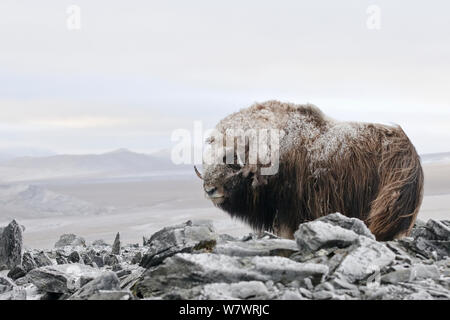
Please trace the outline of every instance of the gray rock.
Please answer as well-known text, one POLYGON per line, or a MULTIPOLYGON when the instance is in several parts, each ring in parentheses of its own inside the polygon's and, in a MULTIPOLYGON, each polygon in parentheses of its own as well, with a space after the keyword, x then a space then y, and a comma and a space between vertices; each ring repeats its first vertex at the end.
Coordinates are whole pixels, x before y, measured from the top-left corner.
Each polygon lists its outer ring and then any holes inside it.
POLYGON ((85 247, 86 243, 85 239, 74 234, 65 234, 61 235, 59 240, 55 243, 55 248, 59 248, 67 246, 81 246, 85 247))
POLYGON ((138 266, 132 270, 131 274, 122 279, 120 279, 120 285, 121 289, 125 289, 127 290, 131 288, 140 278, 146 270, 147 269, 138 266))
POLYGON ((37 267, 40 267, 53 265, 53 263, 51 259, 49 257, 44 251, 40 251, 34 256, 34 260, 35 262, 37 267))
POLYGON ((126 269, 122 270, 116 271, 116 275, 120 278, 122 279, 123 278, 127 276, 132 273, 130 270, 124 270, 126 269))
POLYGON ((134 298, 130 291, 123 291, 103 290, 99 290, 90 296, 87 300, 133 300, 134 298))
POLYGON ((147 252, 143 257, 140 266, 148 268, 159 264, 165 259, 178 253, 192 252, 192 251, 201 249, 212 250, 216 243, 217 235, 211 223, 207 222, 195 222, 189 221, 183 224, 165 228, 157 232, 148 240, 146 244, 149 248, 147 252))
POLYGON ((93 262, 89 255, 86 253, 82 253, 81 252, 80 257, 84 264, 88 265, 93 266, 93 262))
POLYGON ((10 270, 7 276, 12 279, 15 280, 16 280, 25 276, 27 273, 22 266, 15 266, 14 268, 10 270))
POLYGON ((13 289, 4 293, 0 294, 0 301, 9 300, 26 300, 27 298, 27 293, 25 289, 17 287, 14 287, 13 289))
POLYGON ((416 264, 412 266, 411 270, 412 274, 412 278, 415 280, 419 280, 428 279, 439 280, 440 276, 439 268, 435 265, 416 264))
POLYGON ((110 246, 102 239, 98 239, 100 240, 94 240, 92 243, 93 246, 104 247, 110 246))
POLYGON ((232 257, 223 255, 203 253, 197 254, 186 254, 178 254, 165 260, 163 264, 155 268, 148 269, 140 279, 132 288, 133 292, 139 297, 146 297, 157 296, 175 290, 175 288, 190 289, 196 286, 219 282, 228 283, 232 283, 244 281, 267 281, 271 280, 282 284, 300 280, 306 278, 312 279, 314 283, 321 282, 328 272, 328 267, 321 265, 305 263, 299 263, 283 257, 232 257))
POLYGON ((88 300, 100 291, 121 291, 120 283, 118 278, 114 272, 105 272, 93 280, 89 282, 82 287, 71 296, 68 300, 88 300))
POLYGON ((120 255, 121 245, 120 239, 120 235, 121 234, 117 233, 113 244, 111 253, 115 255, 120 255))
POLYGON ((133 257, 131 261, 132 264, 140 264, 140 263, 142 259, 142 254, 141 252, 137 252, 133 257))
POLYGON ((397 243, 404 247, 407 251, 411 252, 413 256, 418 257, 423 259, 427 259, 440 260, 450 256, 450 241, 436 240, 429 240, 423 237, 418 237, 413 240, 409 238, 404 238, 396 241, 397 243))
POLYGON ((11 269, 18 265, 21 265, 22 261, 22 244, 23 240, 22 235, 22 228, 14 219, 9 225, 3 228, 0 234, 0 265, 5 265, 9 269, 11 269))
POLYGON ((434 239, 429 239, 431 240, 435 240, 450 241, 450 226, 446 225, 444 221, 438 221, 431 219, 427 222, 426 226, 434 235, 434 239))
POLYGON ((42 291, 53 293, 69 293, 74 292, 80 288, 86 282, 94 279, 102 274, 102 272, 94 268, 81 264, 68 264, 64 265, 58 265, 41 267, 28 272, 27 277, 30 281, 32 283, 42 291))
POLYGON ((296 242, 292 240, 282 239, 264 239, 260 240, 236 241, 228 241, 219 243, 214 247, 213 253, 222 254, 232 256, 280 256, 289 257, 298 251, 296 242))
POLYGON ((96 240, 92 241, 92 245, 95 247, 107 247, 110 245, 108 244, 107 244, 105 240, 101 239, 96 240))
POLYGON ((83 258, 82 260, 80 253, 76 251, 73 251, 68 257, 68 262, 75 263, 84 263, 83 258))
POLYGON ((274 297, 274 294, 270 292, 264 283, 260 281, 241 281, 243 282, 231 283, 218 283, 208 284, 204 286, 201 290, 200 295, 200 299, 215 300, 232 300, 241 299, 264 300, 270 299, 274 297))
POLYGON ((305 223, 301 225, 294 235, 300 252, 307 253, 312 253, 320 249, 333 247, 342 248, 350 246, 357 241, 360 236, 354 232, 332 224, 317 220, 311 222, 305 223))
POLYGON ((365 279, 374 273, 391 264, 395 258, 395 254, 384 245, 382 243, 375 241, 363 236, 359 236, 358 241, 350 248, 348 253, 337 268, 335 272, 351 283, 365 279))
POLYGON ((109 266, 113 266, 119 264, 120 262, 117 256, 116 255, 108 254, 103 257, 104 261, 104 264, 109 266))
POLYGON ((90 255, 91 258, 93 263, 98 267, 100 268, 105 266, 103 265, 105 265, 103 256, 97 255, 90 255))
POLYGON ((14 282, 10 279, 6 277, 0 276, 0 294, 2 294, 6 292, 11 291, 15 286, 14 282))
POLYGON ((26 272, 27 273, 32 270, 38 267, 37 266, 37 265, 32 254, 30 252, 26 252, 23 254, 22 261, 22 266, 26 272))
POLYGON ((382 276, 381 278, 381 282, 384 283, 388 283, 395 284, 401 282, 405 282, 412 281, 412 273, 410 268, 404 268, 402 269, 393 271, 382 276))
POLYGON ((69 263, 68 259, 61 253, 59 252, 58 251, 55 259, 58 265, 68 264, 69 263))
POLYGON ((368 228, 364 222, 356 218, 352 218, 345 216, 340 213, 334 213, 320 218, 315 221, 320 221, 341 227, 345 229, 350 230, 354 232, 359 235, 365 236, 375 241, 375 237, 368 228))
POLYGON ((319 290, 321 291, 313 292, 312 294, 312 298, 315 300, 328 300, 333 299, 334 296, 332 292, 323 290, 319 290))
POLYGON ((116 272, 124 269, 123 268, 120 264, 116 264, 114 265, 113 265, 111 269, 112 269, 112 271, 116 272))

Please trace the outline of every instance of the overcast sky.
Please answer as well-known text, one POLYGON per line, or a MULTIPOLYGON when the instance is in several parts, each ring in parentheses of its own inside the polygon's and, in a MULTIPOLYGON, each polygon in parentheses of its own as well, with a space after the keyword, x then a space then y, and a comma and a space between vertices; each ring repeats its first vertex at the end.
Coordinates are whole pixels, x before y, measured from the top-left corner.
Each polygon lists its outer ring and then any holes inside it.
POLYGON ((384 1, 347 0, 291 1, 233 0, 223 1, 199 0, 181 1, 27 0, 1 0, 0 5, 0 148, 34 147, 64 153, 102 152, 122 147, 144 152, 171 146, 170 137, 172 130, 180 128, 192 129, 194 120, 203 120, 206 127, 211 127, 226 115, 258 101, 274 99, 299 103, 314 103, 330 116, 339 119, 401 124, 421 153, 450 152, 450 1, 415 1, 408 0, 384 1), (73 11, 67 11, 71 4, 80 7, 81 30, 70 30, 66 25, 73 27, 73 11), (369 28, 366 22, 374 20, 373 8, 379 8, 379 29, 369 28))

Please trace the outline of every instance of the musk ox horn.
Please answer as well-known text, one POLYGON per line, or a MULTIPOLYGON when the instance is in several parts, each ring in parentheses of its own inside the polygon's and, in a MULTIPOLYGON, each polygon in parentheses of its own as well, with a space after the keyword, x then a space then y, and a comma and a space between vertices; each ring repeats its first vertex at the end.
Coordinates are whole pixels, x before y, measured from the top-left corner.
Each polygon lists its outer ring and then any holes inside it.
POLYGON ((194 168, 194 169, 197 176, 202 180, 204 180, 201 174, 196 167, 195 165, 194 168))

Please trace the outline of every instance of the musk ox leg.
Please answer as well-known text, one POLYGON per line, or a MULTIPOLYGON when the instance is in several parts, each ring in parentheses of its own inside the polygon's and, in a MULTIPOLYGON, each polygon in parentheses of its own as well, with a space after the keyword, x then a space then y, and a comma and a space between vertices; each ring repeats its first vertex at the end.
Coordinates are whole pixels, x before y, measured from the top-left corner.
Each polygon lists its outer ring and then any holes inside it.
POLYGON ((399 127, 399 133, 395 136, 391 138, 390 143, 385 146, 382 155, 382 160, 379 167, 379 173, 381 180, 379 191, 375 199, 371 204, 371 208, 366 222, 369 228, 379 241, 386 241, 403 236, 408 235, 414 223, 420 208, 423 196, 423 192, 424 178, 419 156, 404 132, 399 127))
POLYGON ((286 239, 294 239, 294 232, 297 230, 293 230, 291 226, 286 226, 285 224, 281 223, 279 217, 279 213, 277 212, 274 219, 272 228, 273 232, 273 233, 279 237, 286 239))

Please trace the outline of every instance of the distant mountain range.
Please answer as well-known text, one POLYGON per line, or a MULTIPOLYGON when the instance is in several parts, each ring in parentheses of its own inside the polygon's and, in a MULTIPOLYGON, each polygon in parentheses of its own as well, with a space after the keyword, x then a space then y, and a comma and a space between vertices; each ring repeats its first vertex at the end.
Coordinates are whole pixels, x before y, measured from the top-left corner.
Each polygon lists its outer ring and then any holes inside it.
POLYGON ((448 153, 439 153, 425 154, 421 155, 421 158, 423 163, 442 162, 450 162, 450 152, 446 152, 448 153))
POLYGON ((58 155, 39 157, 21 157, 10 160, 4 161, 0 164, 0 182, 33 181, 51 179, 76 178, 102 178, 115 177, 138 176, 168 172, 187 170, 192 170, 191 166, 183 165, 179 166, 172 163, 169 156, 170 153, 163 152, 153 155, 144 154, 132 152, 126 149, 121 149, 110 152, 101 154, 73 155, 58 155))
MULTIPOLYGON (((192 166, 188 165, 177 165, 173 164, 170 158, 170 149, 166 149, 150 154, 146 154, 133 152, 126 149, 119 149, 114 151, 101 154, 71 155, 46 155, 51 152, 37 150, 33 151, 36 156, 18 157, 11 159, 11 155, 4 155, 0 150, 0 183, 23 182, 32 182, 59 179, 98 179, 115 178, 138 177, 149 175, 170 175, 171 172, 188 173, 192 171, 192 166)), ((450 152, 446 153, 438 153, 421 155, 422 163, 426 163, 450 161, 450 152)))

